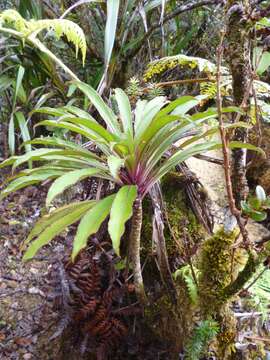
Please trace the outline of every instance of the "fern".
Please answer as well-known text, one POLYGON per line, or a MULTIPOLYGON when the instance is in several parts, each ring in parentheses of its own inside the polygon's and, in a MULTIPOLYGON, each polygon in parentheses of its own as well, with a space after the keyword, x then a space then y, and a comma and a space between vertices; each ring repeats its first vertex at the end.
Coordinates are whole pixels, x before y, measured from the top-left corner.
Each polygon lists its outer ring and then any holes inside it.
POLYGON ((36 35, 43 30, 49 31, 53 30, 57 38, 64 36, 66 36, 69 42, 73 43, 75 47, 77 57, 79 49, 81 50, 83 63, 84 65, 86 54, 86 42, 84 33, 82 29, 75 23, 69 20, 63 19, 56 19, 32 20, 28 21, 23 18, 16 10, 9 9, 0 14, 0 24, 10 26, 17 31, 21 33, 24 38, 27 38, 31 35, 37 36, 36 35))
POLYGON ((203 320, 205 321, 201 321, 199 325, 194 329, 193 335, 186 347, 186 357, 184 357, 188 360, 199 360, 204 351, 205 351, 208 344, 218 333, 219 331, 218 323, 212 320, 203 320))
MULTIPOLYGON (((198 301, 198 289, 193 277, 191 269, 189 265, 186 265, 179 269, 174 273, 174 278, 180 277, 184 280, 187 288, 190 300, 192 304, 196 305, 198 301)), ((198 269, 194 268, 195 274, 198 278, 200 274, 200 273, 198 269)))
MULTIPOLYGON (((148 81, 156 75, 160 75, 169 69, 173 69, 177 67, 187 67, 193 69, 197 68, 200 72, 204 72, 210 75, 216 74, 216 65, 209 60, 197 57, 188 56, 180 54, 181 55, 170 56, 159 59, 154 61, 149 64, 146 71, 144 75, 144 81, 148 81)), ((222 72, 227 75, 228 70, 224 67, 222 67, 222 72)))

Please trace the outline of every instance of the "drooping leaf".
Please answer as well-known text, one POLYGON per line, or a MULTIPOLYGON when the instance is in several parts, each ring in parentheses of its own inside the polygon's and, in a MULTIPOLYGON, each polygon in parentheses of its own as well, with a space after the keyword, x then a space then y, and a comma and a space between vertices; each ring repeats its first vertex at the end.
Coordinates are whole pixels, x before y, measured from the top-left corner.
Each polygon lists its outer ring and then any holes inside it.
POLYGON ((137 194, 137 187, 134 185, 126 185, 121 188, 116 195, 112 205, 108 227, 109 233, 112 240, 112 244, 115 252, 119 257, 120 253, 120 242, 121 238, 124 233, 125 225, 126 221, 132 216, 133 208, 133 204, 136 198, 137 194))
POLYGON ((83 217, 78 227, 76 235, 74 239, 73 245, 72 258, 73 261, 81 250, 87 245, 87 241, 89 237, 97 232, 103 222, 109 214, 111 209, 112 203, 116 195, 111 195, 101 200, 94 205, 83 217))
POLYGON ((60 18, 62 19, 67 16, 69 12, 70 12, 77 7, 81 5, 93 2, 100 3, 104 2, 104 0, 81 0, 77 1, 72 5, 64 12, 60 18))
POLYGON ((81 204, 81 206, 77 208, 72 212, 68 214, 54 222, 44 230, 29 246, 23 257, 24 261, 28 260, 34 257, 38 250, 42 247, 50 242, 54 237, 58 235, 63 231, 70 225, 75 222, 79 220, 92 205, 93 204, 81 204))
POLYGON ((55 222, 76 210, 76 209, 81 208, 85 203, 88 210, 88 206, 89 204, 89 208, 95 204, 95 201, 87 201, 79 202, 75 202, 61 207, 45 215, 37 221, 35 225, 24 242, 23 246, 27 245, 33 238, 37 236, 48 227, 55 222))
POLYGON ((232 141, 227 145, 232 149, 237 149, 239 148, 255 151, 259 153, 260 153, 265 159, 266 155, 263 149, 260 148, 249 143, 245 143, 238 141, 232 141))
POLYGON ((2 199, 7 196, 11 193, 18 190, 28 186, 31 185, 36 184, 45 180, 54 178, 59 176, 59 171, 53 170, 49 171, 44 171, 44 172, 40 174, 36 174, 28 176, 23 176, 18 178, 13 181, 1 192, 0 199, 2 199))

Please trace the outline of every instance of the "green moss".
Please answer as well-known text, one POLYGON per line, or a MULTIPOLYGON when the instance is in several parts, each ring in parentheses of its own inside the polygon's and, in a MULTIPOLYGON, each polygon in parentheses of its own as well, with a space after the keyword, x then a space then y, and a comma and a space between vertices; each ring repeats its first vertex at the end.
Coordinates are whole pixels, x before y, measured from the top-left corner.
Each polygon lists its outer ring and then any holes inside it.
POLYGON ((223 228, 218 231, 210 238, 203 243, 202 248, 200 266, 201 274, 199 288, 200 299, 202 312, 205 316, 210 315, 218 311, 224 300, 222 296, 222 292, 225 287, 230 284, 231 280, 232 267, 231 263, 232 259, 232 251, 231 247, 235 240, 238 233, 237 230, 228 234, 224 232, 223 228))
POLYGON ((180 173, 176 173, 172 172, 163 179, 162 186, 164 194, 164 198, 169 226, 166 226, 164 233, 167 243, 171 243, 173 238, 174 249, 180 250, 180 255, 183 255, 184 251, 184 241, 185 237, 184 233, 187 231, 189 237, 190 247, 197 243, 201 242, 205 237, 206 232, 198 222, 188 203, 185 190, 184 176, 180 173))
POLYGON ((234 295, 242 289, 245 284, 253 275, 256 271, 257 268, 259 264, 259 260, 257 256, 255 251, 250 250, 248 255, 248 259, 244 268, 239 274, 235 280, 235 281, 228 285, 228 286, 224 288, 223 293, 223 297, 224 299, 228 299, 232 296, 234 295))
MULTIPOLYGON (((172 172, 163 179, 162 184, 163 197, 166 210, 166 215, 164 233, 168 255, 170 257, 184 255, 184 228, 190 236, 191 246, 202 241, 205 237, 205 231, 201 225, 198 222, 190 207, 188 204, 184 188, 184 179, 182 174, 172 172), (168 219, 169 226, 167 223, 168 219)), ((152 253, 152 209, 151 200, 146 198, 143 204, 143 216, 142 239, 142 256, 144 257, 152 253)))

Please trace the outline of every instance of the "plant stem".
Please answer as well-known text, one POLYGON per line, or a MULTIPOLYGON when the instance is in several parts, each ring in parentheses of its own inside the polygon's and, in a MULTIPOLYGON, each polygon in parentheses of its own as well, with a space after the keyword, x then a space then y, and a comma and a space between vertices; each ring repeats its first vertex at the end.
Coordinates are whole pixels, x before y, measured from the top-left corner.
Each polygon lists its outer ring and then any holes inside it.
POLYGON ((131 228, 130 239, 129 250, 134 276, 134 281, 135 291, 138 298, 141 304, 147 304, 147 297, 145 293, 143 282, 142 272, 140 260, 140 242, 142 223, 142 200, 138 196, 134 203, 133 208, 133 214, 131 228))
POLYGON ((67 73, 69 74, 72 79, 72 80, 79 81, 81 80, 71 71, 68 66, 67 66, 56 56, 37 38, 36 39, 35 34, 33 34, 27 37, 25 37, 23 33, 16 31, 12 29, 6 28, 0 26, 0 32, 6 33, 7 34, 12 35, 20 39, 20 40, 29 42, 31 45, 37 48, 41 51, 45 53, 55 62, 67 73))
POLYGON ((221 63, 224 50, 223 42, 224 40, 225 32, 222 32, 220 44, 217 50, 217 73, 216 77, 217 81, 217 106, 219 126, 220 135, 222 143, 222 147, 224 162, 224 169, 226 188, 229 204, 231 214, 236 218, 241 233, 243 238, 243 242, 248 249, 250 243, 247 231, 241 217, 241 212, 236 206, 235 198, 234 198, 232 182, 231 175, 231 167, 228 146, 228 141, 224 127, 222 111, 222 102, 221 85, 220 87, 221 79, 221 63))

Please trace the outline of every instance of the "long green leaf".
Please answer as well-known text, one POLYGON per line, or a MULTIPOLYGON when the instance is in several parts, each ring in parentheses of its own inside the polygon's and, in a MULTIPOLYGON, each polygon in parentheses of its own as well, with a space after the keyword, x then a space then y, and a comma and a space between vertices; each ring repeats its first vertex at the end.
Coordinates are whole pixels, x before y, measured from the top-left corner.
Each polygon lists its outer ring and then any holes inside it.
MULTIPOLYGON (((29 131, 27 125, 26 120, 23 113, 19 111, 20 112, 16 112, 15 115, 19 125, 21 132, 22 137, 24 142, 30 141, 31 139, 29 131)), ((28 144, 24 144, 26 152, 28 152, 32 150, 31 145, 29 142, 28 144)))
POLYGON ((118 15, 119 10, 120 0, 107 0, 107 17, 105 30, 104 51, 105 69, 105 73, 106 73, 109 65, 115 40, 116 34, 118 15))
POLYGON ((72 259, 73 261, 81 250, 86 247, 88 238, 92 235, 96 233, 99 229, 101 225, 108 215, 109 215, 111 208, 115 195, 111 195, 103 199, 98 202, 85 214, 80 223, 78 227, 77 232, 73 244, 72 259))
POLYGON ((139 112, 140 116, 135 118, 135 142, 136 144, 140 143, 141 139, 141 136, 151 123, 155 115, 157 115, 161 108, 165 105, 166 101, 167 101, 165 97, 161 96, 153 99, 147 103, 145 105, 141 114, 141 111, 139 112))
POLYGON ((159 118, 169 114, 170 113, 179 106, 179 107, 187 103, 189 103, 197 99, 191 96, 183 96, 171 102, 165 107, 157 114, 157 118, 159 118))
POLYGON ((13 181, 2 191, 0 196, 0 200, 2 199, 11 193, 27 186, 38 183, 45 180, 54 178, 59 176, 59 171, 53 170, 51 171, 44 171, 43 173, 30 176, 24 176, 20 177, 13 181))
POLYGON ((16 83, 15 90, 13 98, 13 111, 14 111, 16 104, 18 94, 21 86, 22 86, 22 81, 24 76, 25 70, 23 66, 22 68, 21 64, 18 69, 18 71, 16 79, 16 83))
POLYGON ((100 159, 95 155, 89 151, 75 150, 55 149, 42 148, 35 150, 33 150, 23 155, 18 157, 15 161, 13 165, 13 170, 20 165, 30 160, 44 160, 48 159, 53 160, 54 155, 56 161, 58 155, 65 157, 67 160, 70 155, 70 160, 77 161, 84 164, 88 165, 94 162, 98 166, 106 170, 106 167, 102 166, 102 163, 99 163, 100 159))
POLYGON ((14 120, 14 116, 13 111, 10 116, 8 131, 8 140, 9 150, 12 156, 15 152, 15 131, 14 120))
POLYGON ((81 204, 81 206, 76 209, 72 212, 62 217, 58 220, 54 222, 43 231, 37 238, 37 239, 32 242, 23 256, 23 260, 25 261, 33 258, 39 249, 50 242, 54 237, 58 235, 63 231, 70 225, 75 222, 79 220, 92 205, 93 204, 81 204))
POLYGON ((78 182, 88 177, 90 177, 98 174, 98 170, 97 169, 89 168, 90 169, 85 169, 75 170, 67 173, 63 175, 56 180, 54 182, 51 186, 48 192, 46 200, 46 206, 48 207, 54 198, 60 194, 65 190, 70 187, 74 185, 78 182))
POLYGON ((216 141, 210 141, 208 142, 196 144, 186 149, 177 151, 177 152, 164 162, 164 163, 157 172, 155 176, 156 179, 159 179, 172 169, 177 165, 182 162, 186 160, 192 156, 211 150, 216 149, 221 147, 221 143, 220 143, 216 141))
POLYGON ((120 242, 121 238, 124 233, 125 225, 126 221, 132 216, 133 210, 133 204, 136 198, 137 194, 137 187, 134 185, 126 185, 121 188, 116 195, 112 205, 108 227, 109 234, 112 240, 112 244, 115 252, 119 257, 120 253, 120 242))
POLYGON ((81 208, 83 204, 87 204, 87 210, 89 204, 89 208, 95 204, 95 201, 91 201, 87 200, 88 201, 81 202, 77 202, 66 205, 51 212, 45 215, 36 222, 33 228, 24 242, 23 246, 27 245, 33 238, 37 236, 48 227, 55 222, 76 210, 76 209, 81 208))
POLYGON ((232 149, 240 149, 240 148, 249 150, 259 152, 265 159, 266 157, 266 155, 263 149, 260 148, 249 143, 243 143, 239 141, 231 141, 230 143, 229 141, 228 147, 232 149))
POLYGON ((115 88, 115 96, 118 106, 120 114, 120 118, 122 122, 123 126, 124 132, 133 136, 132 114, 130 103, 128 97, 122 89, 117 88, 116 90, 115 88))
POLYGON ((110 131, 114 131, 112 132, 119 136, 121 135, 121 134, 117 118, 115 114, 113 112, 105 103, 99 94, 90 86, 82 82, 75 82, 75 83, 80 90, 84 93, 93 104, 107 125, 110 131))

